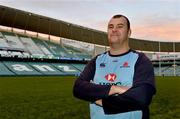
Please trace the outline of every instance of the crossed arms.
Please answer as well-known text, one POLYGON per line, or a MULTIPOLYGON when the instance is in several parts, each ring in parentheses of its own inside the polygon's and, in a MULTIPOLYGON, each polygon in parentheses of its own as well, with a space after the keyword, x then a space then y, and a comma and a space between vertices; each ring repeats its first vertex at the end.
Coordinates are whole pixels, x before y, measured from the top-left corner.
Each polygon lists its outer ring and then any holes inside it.
POLYGON ((93 80, 95 72, 95 58, 88 63, 84 70, 75 82, 74 86, 73 91, 74 96, 80 99, 94 103, 95 103, 103 107, 105 113, 108 114, 113 114, 131 111, 138 110, 142 110, 148 107, 152 99, 152 97, 155 93, 156 91, 154 81, 154 73, 153 68, 151 63, 147 58, 142 55, 138 60, 135 67, 135 70, 133 82, 133 86, 131 87, 116 86, 104 85, 100 85, 91 83, 90 81, 93 80), (114 94, 118 94, 119 95, 114 95, 114 94))

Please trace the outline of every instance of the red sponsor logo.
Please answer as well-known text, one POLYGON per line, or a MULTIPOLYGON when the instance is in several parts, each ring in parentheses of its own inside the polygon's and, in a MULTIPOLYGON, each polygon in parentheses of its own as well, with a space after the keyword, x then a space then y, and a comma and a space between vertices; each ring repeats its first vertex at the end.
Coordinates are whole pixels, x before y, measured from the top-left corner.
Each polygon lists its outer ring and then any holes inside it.
POLYGON ((123 67, 128 67, 128 62, 124 62, 123 67))
POLYGON ((129 62, 124 62, 122 66, 119 67, 122 68, 129 68, 130 67, 128 63, 129 62))
POLYGON ((108 74, 105 76, 106 80, 111 81, 109 82, 114 82, 115 81, 117 76, 115 75, 117 74, 111 73, 109 74, 108 74))

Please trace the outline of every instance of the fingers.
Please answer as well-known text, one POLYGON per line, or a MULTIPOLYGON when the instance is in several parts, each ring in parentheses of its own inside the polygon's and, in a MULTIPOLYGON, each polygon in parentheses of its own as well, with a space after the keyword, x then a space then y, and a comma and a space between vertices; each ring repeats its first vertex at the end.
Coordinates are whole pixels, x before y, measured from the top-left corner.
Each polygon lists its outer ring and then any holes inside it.
POLYGON ((111 88, 109 92, 109 97, 111 95, 118 94, 122 94, 126 92, 126 91, 130 89, 130 87, 124 86, 113 86, 115 85, 111 86, 111 88))
POLYGON ((116 87, 118 91, 118 94, 122 94, 126 92, 126 91, 130 89, 130 87, 124 86, 118 86, 116 87))
POLYGON ((100 106, 102 106, 102 99, 95 101, 95 105, 96 104, 100 106))

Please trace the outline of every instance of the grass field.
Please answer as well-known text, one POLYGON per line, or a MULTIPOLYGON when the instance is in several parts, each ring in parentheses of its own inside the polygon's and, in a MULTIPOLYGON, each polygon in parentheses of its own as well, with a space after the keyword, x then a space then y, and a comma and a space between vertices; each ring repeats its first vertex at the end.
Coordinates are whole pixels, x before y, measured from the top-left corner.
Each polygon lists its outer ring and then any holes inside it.
MULTIPOLYGON (((0 119, 89 119, 89 112, 88 103, 74 98, 72 94, 72 88, 75 77, 0 77, 0 119)), ((151 119, 180 119, 180 77, 157 77, 156 79, 157 85, 157 93, 153 100, 153 102, 151 105, 151 119)))

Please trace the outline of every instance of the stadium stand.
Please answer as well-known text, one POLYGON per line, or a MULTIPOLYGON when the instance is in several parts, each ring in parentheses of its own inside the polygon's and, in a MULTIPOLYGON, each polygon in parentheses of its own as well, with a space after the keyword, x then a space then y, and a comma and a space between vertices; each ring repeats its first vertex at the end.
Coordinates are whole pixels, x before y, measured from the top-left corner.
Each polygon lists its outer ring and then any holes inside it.
POLYGON ((73 60, 75 59, 80 62, 83 61, 88 58, 90 59, 92 55, 85 54, 79 50, 77 49, 72 48, 69 46, 64 46, 49 41, 41 40, 38 38, 31 37, 20 34, 8 32, 1 31, 0 34, 0 60, 1 58, 0 65, 0 74, 1 76, 22 75, 79 75, 85 66, 85 64, 83 63, 73 63, 73 60), (72 63, 66 63, 66 60, 70 60, 72 63), (51 63, 50 59, 54 59, 51 63))
POLYGON ((44 57, 45 55, 40 48, 40 46, 39 48, 35 42, 34 44, 34 42, 31 38, 25 37, 21 37, 23 36, 20 37, 21 41, 26 48, 27 52, 28 50, 30 54, 35 57, 36 56, 44 57))
POLYGON ((50 47, 48 48, 54 53, 52 54, 56 57, 60 57, 59 56, 62 58, 72 58, 74 57, 70 55, 62 46, 63 45, 59 45, 52 42, 44 41, 44 45, 45 43, 46 47, 50 47))
POLYGON ((163 76, 172 76, 177 75, 175 76, 180 76, 180 62, 177 60, 175 63, 175 65, 173 61, 167 60, 168 61, 163 61, 159 62, 155 61, 157 62, 153 62, 155 75, 158 76, 162 75, 163 76))
POLYGON ((25 50, 25 48, 21 41, 20 40, 14 33, 6 32, 2 32, 2 33, 4 36, 4 38, 8 44, 10 49, 15 50, 25 50))
POLYGON ((64 47, 68 53, 76 57, 77 58, 84 59, 82 58, 89 60, 93 57, 87 52, 84 53, 84 51, 81 51, 70 46, 66 45, 64 45, 64 47))
MULTIPOLYGON (((4 36, 0 35, 0 47, 1 49, 5 49, 10 48, 7 42, 3 37, 4 36)), ((0 31, 0 33, 1 33, 1 32, 0 31)))
POLYGON ((4 62, 0 62, 0 68, 1 66, 0 75, 78 75, 81 71, 77 68, 76 68, 70 64, 64 63, 58 63, 36 62, 23 62, 7 61, 2 61, 4 62))
POLYGON ((0 63, 0 75, 3 76, 7 76, 5 75, 10 76, 14 75, 14 73, 9 70, 1 61, 0 63))
POLYGON ((1 32, 0 39, 0 44, 1 42, 0 49, 1 49, 0 54, 4 56, 7 55, 16 55, 20 57, 23 55, 34 57, 45 58, 56 58, 69 59, 91 59, 92 56, 86 53, 87 54, 85 54, 79 50, 66 46, 64 46, 47 41, 36 38, 20 35, 8 32, 1 32), (10 52, 11 50, 11 53, 8 53, 8 51, 10 52))
POLYGON ((84 64, 72 64, 72 66, 73 66, 79 70, 79 71, 83 71, 83 70, 85 66, 84 64))

